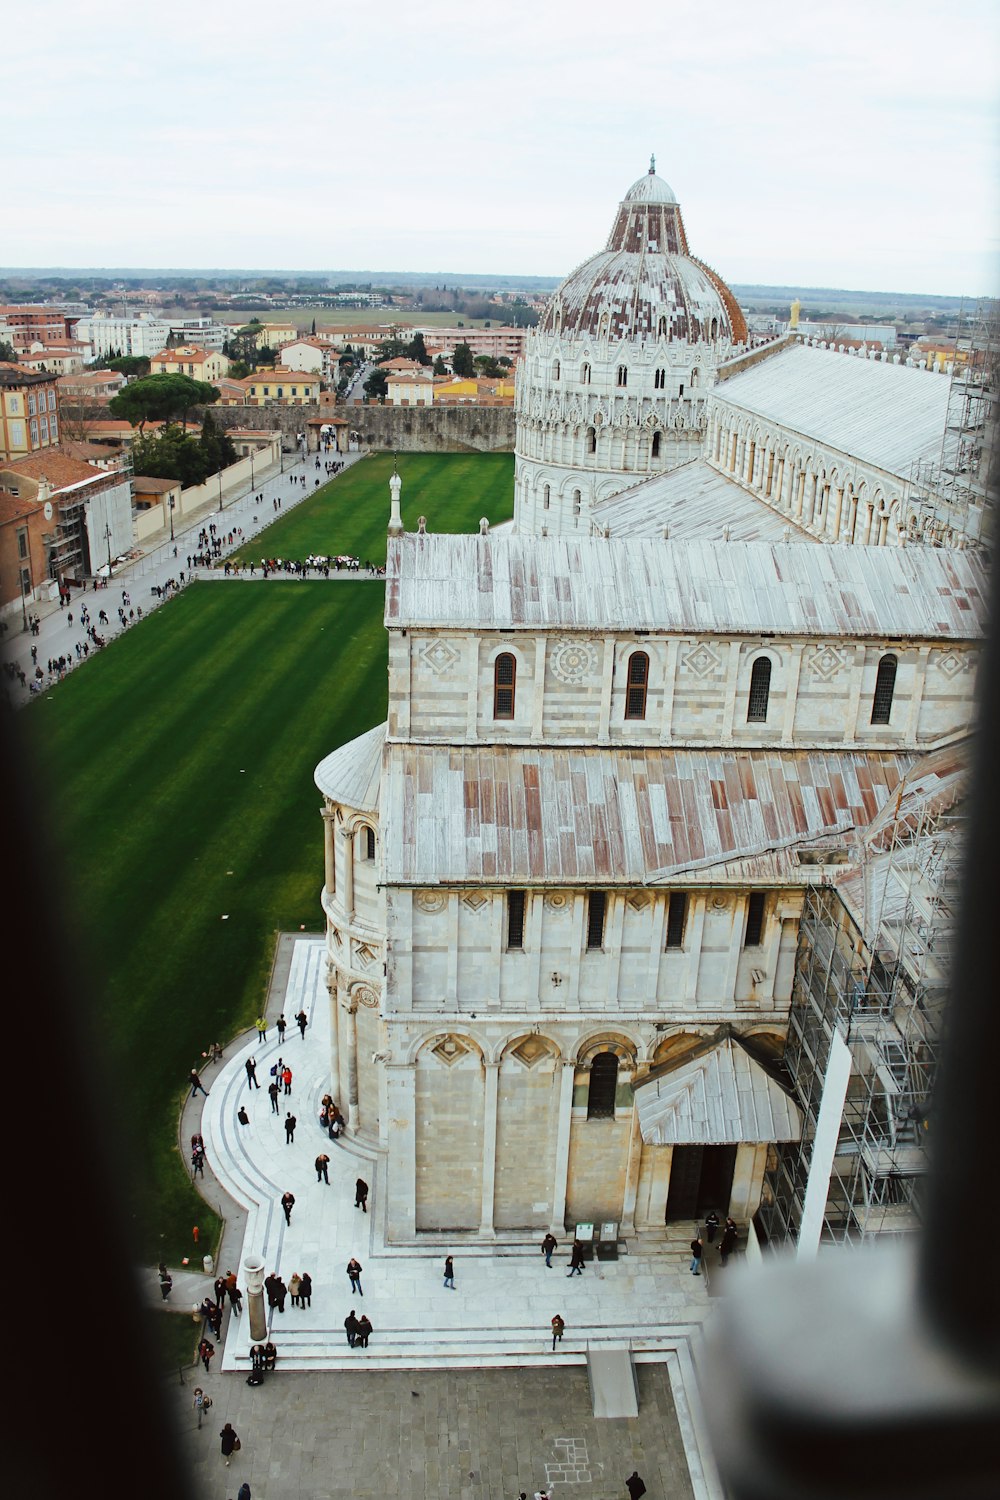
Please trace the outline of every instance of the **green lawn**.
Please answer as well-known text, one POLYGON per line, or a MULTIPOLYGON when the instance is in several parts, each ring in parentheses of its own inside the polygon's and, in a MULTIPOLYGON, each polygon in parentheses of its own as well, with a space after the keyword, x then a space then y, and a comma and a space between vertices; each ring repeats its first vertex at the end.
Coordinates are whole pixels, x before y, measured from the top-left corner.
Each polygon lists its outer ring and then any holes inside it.
MULTIPOLYGON (((394 461, 389 455, 372 455, 357 463, 320 489, 233 556, 244 563, 266 556, 303 560, 308 554, 351 555, 381 564, 385 561, 390 498, 389 481, 394 461)), ((395 461, 402 481, 401 510, 406 529, 416 531, 418 516, 425 515, 429 531, 475 531, 483 514, 494 524, 510 519, 513 513, 513 454, 496 454, 403 454, 395 461)), ((310 484, 317 473, 310 462, 307 469, 310 484)))
MULTIPOLYGON (((278 930, 321 930, 322 836, 313 769, 324 755, 385 717, 387 685, 382 585, 349 581, 197 584, 155 612, 24 710, 20 719, 60 844, 70 859, 75 925, 83 934, 98 1007, 92 1023, 122 1088, 126 1127, 145 1170, 134 1208, 147 1261, 175 1263, 192 1252, 191 1224, 199 1223, 202 1249, 213 1248, 218 1225, 192 1186, 176 1148, 177 1113, 189 1071, 213 1039, 226 1044, 259 1012, 278 930)), ((469 482, 469 459, 461 455, 451 465, 439 458, 433 511, 463 530, 473 529, 482 511, 482 486, 469 482)), ((380 461, 371 460, 356 471, 375 471, 380 461)), ((492 472, 492 458, 471 459, 492 472)))

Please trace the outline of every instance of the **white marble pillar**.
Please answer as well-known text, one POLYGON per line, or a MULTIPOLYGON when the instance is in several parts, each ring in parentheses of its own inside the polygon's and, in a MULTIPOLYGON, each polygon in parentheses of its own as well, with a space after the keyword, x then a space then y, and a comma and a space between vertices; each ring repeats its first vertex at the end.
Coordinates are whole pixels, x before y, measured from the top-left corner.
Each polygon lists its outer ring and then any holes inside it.
MULTIPOLYGON (((631 1118, 623 1201, 620 1224, 620 1230, 623 1235, 634 1236, 636 1229, 636 1210, 643 1142, 639 1125, 639 1109, 633 1105, 631 1118)), ((638 1081, 638 1075, 632 1082, 638 1081)))
POLYGON ((360 1124, 358 1093, 356 1007, 346 995, 341 995, 339 1005, 338 1027, 340 1043, 340 1107, 350 1133, 356 1133, 360 1124))
POLYGON ((328 897, 332 897, 336 889, 335 858, 335 815, 332 809, 328 806, 323 809, 322 815, 324 826, 324 842, 325 886, 328 897))
POLYGON ((551 1231, 558 1239, 564 1234, 568 1180, 569 1151, 572 1116, 573 1092, 575 1077, 575 1062, 563 1060, 561 1064, 555 1158, 553 1179, 551 1231))
POLYGON ((350 828, 345 827, 341 829, 344 852, 344 879, 343 902, 346 923, 350 923, 353 919, 354 913, 354 834, 350 828))
POLYGON ((499 1061, 485 1060, 485 1078, 481 1216, 479 1232, 482 1237, 495 1238, 494 1220, 498 1090, 499 1061))

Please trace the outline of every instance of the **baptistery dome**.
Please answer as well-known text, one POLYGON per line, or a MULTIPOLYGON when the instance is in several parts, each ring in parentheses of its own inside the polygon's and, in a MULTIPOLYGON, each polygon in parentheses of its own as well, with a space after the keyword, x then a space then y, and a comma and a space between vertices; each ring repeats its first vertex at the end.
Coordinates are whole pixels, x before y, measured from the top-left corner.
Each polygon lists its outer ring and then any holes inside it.
POLYGON ((619 204, 606 248, 573 271, 555 292, 537 328, 529 336, 517 373, 515 491, 515 527, 522 532, 589 533, 594 505, 658 472, 668 471, 700 455, 706 426, 707 394, 718 368, 747 339, 746 321, 730 289, 708 265, 691 255, 677 197, 651 164, 649 171, 633 184, 619 204))
POLYGON ((541 327, 550 332, 602 334, 612 338, 645 339, 662 334, 669 339, 745 342, 746 322, 730 289, 710 267, 691 255, 679 205, 671 187, 656 174, 652 163, 648 172, 631 187, 620 204, 605 250, 583 263, 561 284, 548 307, 541 327))

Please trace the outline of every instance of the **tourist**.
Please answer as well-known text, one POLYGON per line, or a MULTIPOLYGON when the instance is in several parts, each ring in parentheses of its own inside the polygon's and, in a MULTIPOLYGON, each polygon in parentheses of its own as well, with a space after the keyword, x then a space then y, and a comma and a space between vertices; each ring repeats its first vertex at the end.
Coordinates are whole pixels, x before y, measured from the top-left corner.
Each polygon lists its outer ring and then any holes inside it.
POLYGON ((552 1254, 556 1250, 558 1242, 550 1231, 545 1236, 541 1245, 541 1251, 545 1258, 545 1263, 548 1268, 552 1268, 552 1254))
POLYGON ((570 1270, 567 1276, 582 1275, 584 1267, 584 1248, 579 1239, 574 1239, 573 1245, 571 1251, 570 1270))
POLYGON ((360 1176, 356 1181, 356 1195, 355 1208, 360 1207, 366 1214, 367 1210, 367 1200, 369 1189, 368 1185, 360 1176))
POLYGON ((158 1270, 160 1288, 162 1300, 167 1300, 170 1294, 172 1287, 172 1280, 164 1263, 160 1263, 158 1270))
POLYGON ((308 1273, 302 1273, 300 1291, 301 1303, 303 1307, 311 1307, 312 1279, 308 1273))
POLYGON ((453 1257, 449 1255, 445 1257, 444 1268, 444 1288, 455 1290, 453 1257))
POLYGON ((189 1080, 191 1084, 191 1097, 194 1098, 199 1091, 207 1097, 207 1090, 204 1089, 199 1075, 196 1069, 192 1068, 189 1076, 189 1080))
POLYGON ((232 1454, 240 1449, 240 1441, 231 1424, 226 1422, 220 1434, 221 1444, 221 1450, 226 1466, 230 1465, 232 1454))
POLYGON ((290 1191, 286 1191, 282 1196, 281 1200, 281 1205, 285 1215, 286 1223, 290 1225, 291 1216, 291 1212, 295 1202, 294 1196, 290 1191))
POLYGON ((307 1016, 303 1009, 296 1015, 295 1019, 299 1028, 301 1037, 304 1039, 308 1020, 307 1016))
POLYGON ((557 1314, 551 1319, 552 1341, 552 1350, 555 1351, 556 1343, 562 1340, 565 1327, 565 1323, 563 1318, 557 1314))
POLYGON ((348 1263, 346 1269, 350 1282, 352 1292, 356 1292, 362 1296, 364 1295, 361 1286, 362 1267, 356 1258, 352 1257, 348 1263))
POLYGON ((284 1126, 285 1130, 286 1144, 294 1143, 294 1134, 297 1123, 296 1117, 289 1112, 286 1112, 286 1118, 284 1126))
POLYGON ((356 1335, 356 1347, 368 1348, 368 1340, 373 1328, 372 1324, 366 1315, 362 1315, 358 1321, 356 1335))
POLYGON ((692 1274, 696 1276, 701 1274, 700 1269, 703 1253, 703 1242, 700 1236, 696 1236, 690 1243, 691 1257, 690 1269, 692 1274))
POLYGON ((349 1347, 354 1348, 358 1327, 358 1321, 354 1309, 351 1309, 350 1313, 344 1321, 345 1330, 349 1347))
POLYGON ((253 1087, 260 1088, 256 1075, 256 1059, 252 1057, 246 1060, 245 1066, 248 1082, 248 1088, 253 1087))
POLYGON ((328 1168, 330 1158, 326 1154, 322 1153, 315 1159, 315 1167, 317 1174, 317 1182, 321 1181, 329 1185, 328 1168))
POLYGON ((297 1271, 290 1278, 287 1289, 291 1299, 291 1303, 294 1308, 300 1306, 301 1278, 297 1271))
POLYGON ((208 1373, 211 1359, 214 1357, 215 1349, 213 1343, 206 1338, 202 1338, 198 1346, 198 1357, 204 1365, 206 1373, 208 1373))

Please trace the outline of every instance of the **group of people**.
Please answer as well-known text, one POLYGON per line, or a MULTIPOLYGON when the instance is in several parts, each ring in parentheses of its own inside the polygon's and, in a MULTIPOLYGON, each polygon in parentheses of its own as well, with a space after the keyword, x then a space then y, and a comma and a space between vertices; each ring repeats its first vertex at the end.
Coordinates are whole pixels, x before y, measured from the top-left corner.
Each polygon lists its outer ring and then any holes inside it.
POLYGON ((312 1277, 307 1273, 293 1273, 287 1285, 279 1274, 272 1272, 265 1278, 264 1285, 269 1308, 284 1314, 286 1298, 290 1296, 292 1306, 303 1308, 311 1306, 312 1289, 312 1277))
MULTIPOLYGON (((329 1138, 335 1140, 339 1138, 345 1126, 344 1118, 331 1095, 328 1093, 323 1096, 319 1118, 320 1127, 327 1131, 329 1138)), ((317 1159, 317 1171, 319 1169, 317 1159)))
POLYGON ((357 1317, 353 1307, 344 1322, 348 1345, 352 1348, 367 1348, 370 1335, 373 1331, 373 1327, 367 1315, 362 1314, 361 1319, 357 1317))
MULTIPOLYGON (((719 1243, 720 1263, 724 1268, 737 1244, 739 1233, 737 1225, 731 1216, 727 1216, 719 1243)), ((691 1255, 690 1270, 693 1275, 700 1275, 705 1242, 702 1236, 696 1233, 690 1244, 691 1255)), ((705 1236, 709 1244, 713 1244, 720 1224, 720 1216, 713 1210, 706 1216, 705 1227, 705 1236)))

